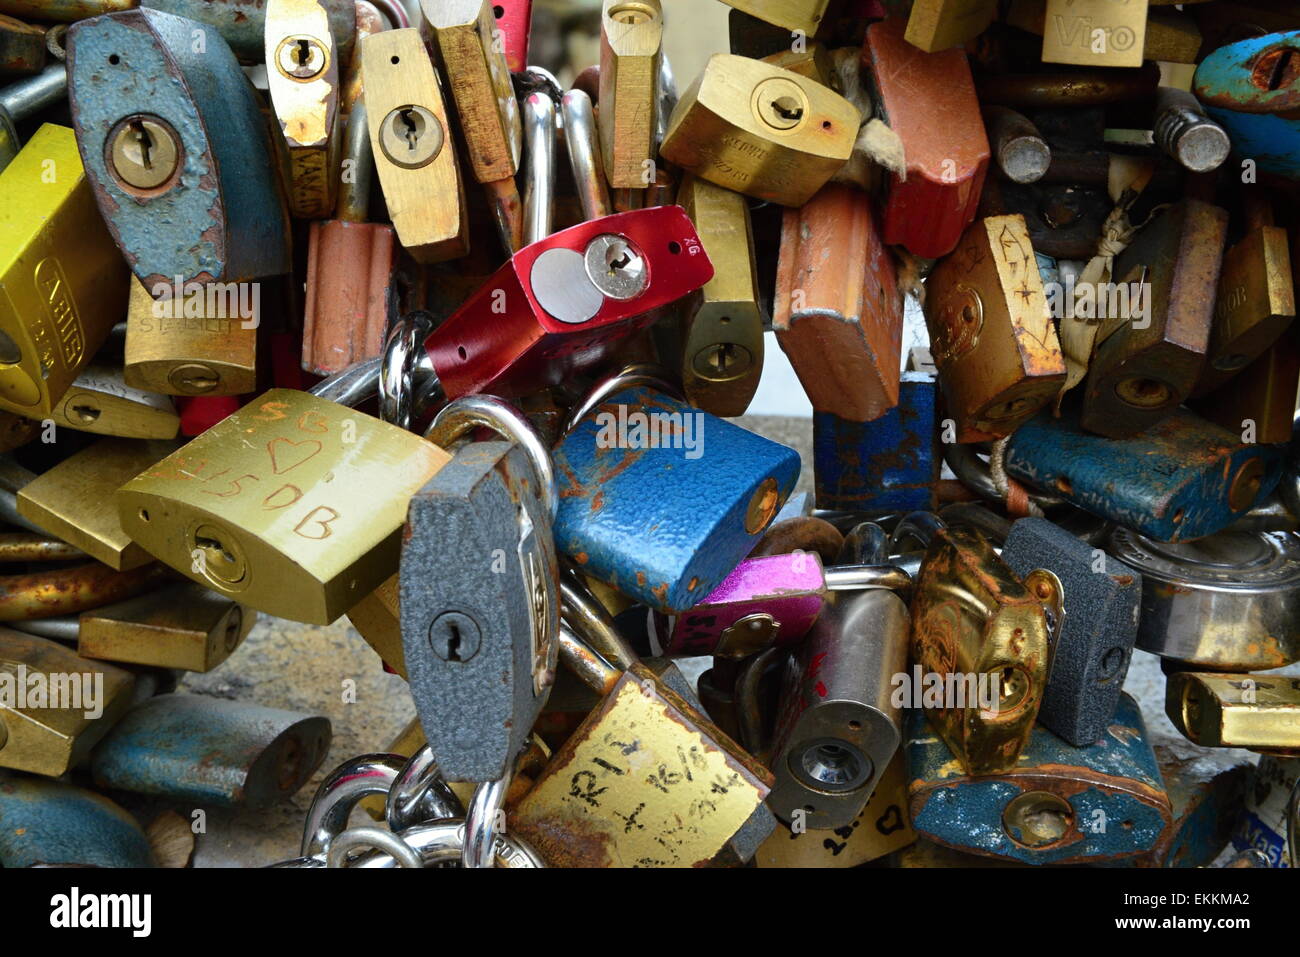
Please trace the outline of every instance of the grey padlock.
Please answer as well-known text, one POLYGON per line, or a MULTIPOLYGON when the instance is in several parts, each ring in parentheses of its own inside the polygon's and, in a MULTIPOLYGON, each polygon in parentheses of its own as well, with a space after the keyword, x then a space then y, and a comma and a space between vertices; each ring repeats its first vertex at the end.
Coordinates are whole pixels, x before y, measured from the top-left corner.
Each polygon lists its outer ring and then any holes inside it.
POLYGON ((1137 634, 1142 588, 1141 574, 1045 519, 1032 517, 1018 520, 1011 527, 1002 548, 1002 559, 1021 578, 1035 569, 1046 568, 1058 575, 1063 587, 1064 616, 1052 654, 1051 670, 1038 721, 1074 746, 1084 747, 1100 740, 1115 715, 1137 634))
POLYGON ((471 395, 447 405, 425 436, 446 449, 476 426, 485 426, 516 440, 461 444, 453 459, 411 499, 402 548, 399 584, 401 634, 411 690, 428 743, 446 780, 485 783, 505 779, 549 695, 556 669, 559 622, 559 568, 551 529, 556 492, 544 443, 523 417, 498 399, 471 395))

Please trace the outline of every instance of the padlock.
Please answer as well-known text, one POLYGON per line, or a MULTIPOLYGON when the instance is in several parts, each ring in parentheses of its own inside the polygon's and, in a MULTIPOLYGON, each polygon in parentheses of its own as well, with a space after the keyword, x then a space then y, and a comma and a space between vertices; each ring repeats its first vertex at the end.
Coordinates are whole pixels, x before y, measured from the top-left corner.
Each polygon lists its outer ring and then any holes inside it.
POLYGON ((1264 197, 1248 187, 1243 189, 1242 198, 1246 214, 1246 235, 1224 255, 1204 368, 1192 394, 1198 397, 1224 384, 1274 344, 1295 319, 1296 305, 1289 246, 1285 229, 1272 225, 1272 209, 1264 197))
POLYGON ((1176 729, 1196 745, 1203 747, 1293 751, 1300 748, 1300 679, 1285 676, 1177 671, 1169 674, 1166 683, 1165 712, 1176 729))
POLYGON ((1100 741, 1112 719, 1127 672, 1137 631, 1142 585, 1141 575, 1044 518, 1026 517, 1011 524, 1000 557, 1016 575, 1023 577, 1042 567, 1056 574, 1063 588, 1063 618, 1052 653, 1052 663, 1037 721, 1071 744, 1081 747, 1100 741))
POLYGON ((399 598, 399 574, 393 574, 350 609, 347 614, 350 623, 378 655, 386 670, 408 680, 400 627, 399 598))
POLYGON ((690 657, 706 655, 728 658, 744 658, 770 647, 789 647, 806 637, 834 592, 855 592, 864 588, 905 587, 908 581, 889 565, 845 564, 825 567, 816 552, 795 551, 790 554, 775 554, 749 558, 739 563, 720 585, 694 606, 665 621, 660 640, 667 656, 690 657))
MULTIPOLYGON (((151 8, 206 25, 226 42, 242 63, 263 64, 266 19, 269 12, 265 4, 250 9, 238 0, 143 0, 137 4, 124 3, 120 0, 107 0, 116 9, 125 9, 130 4, 151 8)), ((324 8, 328 17, 328 28, 341 63, 346 63, 353 54, 357 19, 354 3, 344 0, 324 0, 324 8)))
POLYGON ((199 583, 265 613, 314 624, 330 624, 397 570, 401 528, 409 498, 451 457, 423 439, 316 395, 275 388, 121 487, 114 499, 126 533, 157 558, 199 583))
POLYGON ((49 414, 49 419, 59 426, 90 433, 129 439, 171 439, 176 437, 181 423, 174 404, 168 396, 142 390, 126 384, 123 370, 116 366, 92 361, 76 377, 49 414))
POLYGON ((1060 619, 1061 583, 1049 570, 1037 569, 1021 581, 1001 559, 983 535, 971 529, 945 526, 923 512, 906 517, 894 532, 894 542, 911 533, 929 541, 911 597, 911 658, 914 672, 902 689, 904 702, 925 715, 957 760, 957 765, 971 775, 996 774, 1015 767, 1021 751, 1027 746, 1046 688, 1050 667, 1052 634, 1060 619))
POLYGON ((1125 693, 1102 742, 1075 749, 1044 728, 1035 728, 1020 758, 998 774, 977 777, 963 771, 917 710, 909 713, 906 744, 912 821, 917 833, 948 847, 980 855, 1036 864, 1100 864, 1128 861, 1151 850, 1172 819, 1171 807, 1137 702, 1125 693))
POLYGON ((759 298, 752 221, 745 197, 694 176, 685 176, 675 199, 692 220, 715 271, 714 277, 688 300, 674 338, 671 354, 680 356, 679 371, 685 395, 691 404, 720 418, 743 415, 758 388, 764 362, 763 311, 759 298))
POLYGON ((329 751, 332 731, 329 719, 225 699, 185 694, 165 694, 148 699, 128 711, 91 753, 90 768, 96 787, 149 795, 201 806, 263 809, 289 799, 311 778, 329 751))
POLYGON ((1142 66, 1147 22, 1147 0, 1135 0, 1131 3, 1118 4, 1105 0, 1046 0, 1042 53, 1042 61, 1050 63, 1062 63, 1098 67, 1138 67, 1142 66))
POLYGON ((859 111, 850 102, 819 83, 779 67, 731 54, 715 54, 699 77, 681 97, 673 113, 659 152, 666 160, 717 185, 784 206, 802 206, 850 159, 860 123, 859 111))
POLYGON ((18 123, 60 102, 66 97, 67 83, 66 69, 62 63, 53 63, 35 76, 7 85, 0 89, 0 170, 4 169, 19 153, 20 143, 17 128, 18 123))
POLYGON ((965 52, 957 49, 927 54, 904 40, 904 21, 895 17, 870 25, 863 50, 863 80, 871 90, 879 117, 890 126, 901 142, 906 164, 906 177, 891 172, 881 226, 884 242, 903 246, 916 256, 936 258, 951 252, 975 215, 991 154, 965 52))
POLYGON ((75 623, 78 654, 85 658, 202 673, 210 671, 225 661, 241 644, 258 618, 257 611, 191 583, 171 584, 141 596, 83 612, 75 623))
POLYGON ((843 184, 827 185, 800 209, 787 209, 784 215, 773 317, 776 339, 792 364, 816 412, 858 422, 877 420, 898 404, 903 324, 903 294, 898 287, 896 262, 883 244, 866 194, 843 184))
POLYGON ((963 46, 985 31, 996 16, 998 4, 993 0, 916 0, 912 3, 906 26, 905 39, 912 45, 925 52, 932 53, 963 46))
POLYGON ((1141 231, 1132 244, 1115 258, 1113 272, 1117 285, 1129 293, 1128 314, 1119 295, 1109 296, 1104 309, 1099 301, 1101 327, 1085 381, 1081 424, 1087 429, 1114 439, 1130 437, 1151 427, 1176 410, 1190 394, 1204 366, 1214 315, 1214 292, 1218 287, 1227 229, 1227 212, 1195 199, 1186 199, 1167 209, 1141 231))
POLYGON ((1032 121, 1022 114, 1006 107, 987 105, 982 109, 993 156, 1002 175, 1013 182, 1023 184, 1037 182, 1048 172, 1052 159, 1051 148, 1032 121))
POLYGON ((18 514, 112 568, 121 571, 139 567, 153 561, 152 556, 127 536, 112 505, 112 494, 124 483, 157 463, 178 448, 174 442, 156 441, 144 442, 111 438, 101 440, 36 476, 17 493, 18 514))
POLYGON ((822 26, 832 0, 722 0, 731 8, 792 32, 796 31, 810 38, 822 26))
POLYGON ((1228 845, 1244 814, 1244 803, 1248 777, 1252 768, 1239 758, 1198 748, 1190 748, 1175 742, 1168 745, 1156 744, 1154 749, 1166 791, 1170 799, 1173 821, 1151 853, 1153 866, 1188 868, 1209 866, 1228 845))
POLYGON ((925 315, 947 415, 952 421, 953 439, 960 444, 1009 435, 1054 397, 1066 376, 1065 364, 1048 308, 1041 277, 1023 217, 1016 215, 981 218, 966 231, 956 249, 936 266, 926 283, 925 315))
POLYGON ((801 829, 798 833, 782 824, 760 847, 754 858, 758 868, 816 867, 829 868, 851 868, 879 859, 910 845, 917 839, 908 817, 906 765, 902 751, 897 751, 882 773, 869 800, 855 819, 846 826, 830 830, 801 829))
POLYGON ((664 27, 660 0, 603 0, 601 18, 600 85, 599 133, 606 176, 611 189, 644 190, 654 179, 646 174, 653 167, 655 150, 656 101, 664 27))
POLYGON ((497 0, 492 7, 498 33, 505 52, 507 65, 512 73, 524 72, 529 61, 528 53, 532 24, 532 0, 497 0))
POLYGON ((447 448, 482 424, 509 440, 461 445, 450 462, 411 498, 402 548, 399 602, 404 661, 425 734, 446 780, 489 782, 505 777, 546 701, 555 675, 559 613, 559 568, 551 529, 557 501, 553 474, 545 444, 519 413, 501 402, 475 396, 446 405, 425 435, 430 441, 447 448), (445 563, 449 550, 463 557, 451 567, 445 563))
POLYGON ((0 74, 32 74, 41 72, 45 66, 48 53, 45 41, 45 29, 4 15, 0 15, 0 74))
MULTIPOLYGON (((901 741, 901 715, 896 676, 905 675, 908 659, 909 618, 907 604, 889 590, 873 588, 834 595, 786 668, 769 761, 776 781, 767 803, 780 820, 826 831, 851 826, 861 813, 901 741)), ((884 560, 883 548, 855 539, 865 550, 847 542, 842 559, 872 564, 884 560)), ((885 544, 884 534, 877 526, 880 547, 885 544)))
POLYGON ((214 30, 157 10, 137 9, 74 24, 67 32, 69 95, 80 153, 100 211, 130 267, 152 292, 154 284, 248 281, 290 270, 287 211, 279 191, 269 132, 252 88, 224 40, 214 30))
POLYGON ((274 115, 289 156, 289 175, 286 183, 290 213, 296 217, 316 219, 329 215, 334 208, 341 138, 340 119, 340 51, 332 34, 328 0, 267 0, 265 7, 264 45, 267 82, 274 115))
POLYGON ((1244 818, 1232 840, 1233 846, 1240 850, 1252 849, 1263 858, 1259 865, 1272 868, 1296 867, 1300 859, 1300 853, 1295 846, 1296 837, 1293 822, 1297 812, 1294 804, 1296 789, 1300 780, 1300 757, 1286 757, 1263 755, 1256 767, 1246 793, 1244 818))
POLYGON ((1157 92, 1155 118, 1153 122, 1153 138, 1156 145, 1191 172, 1207 172, 1218 168, 1227 159, 1231 145, 1227 134, 1222 127, 1208 118, 1200 104, 1190 92, 1162 85, 1157 92))
POLYGON ((806 77, 828 87, 837 93, 843 93, 843 85, 830 52, 823 43, 811 39, 802 50, 784 48, 760 58, 764 62, 806 77))
POLYGON ((1300 127, 1295 118, 1300 102, 1300 30, 1253 37, 1222 46, 1207 55, 1198 65, 1192 88, 1210 116, 1224 127, 1231 139, 1234 154, 1240 158, 1245 169, 1271 173, 1293 180, 1300 179, 1300 127))
POLYGON ((1241 436, 1214 426, 1182 408, 1129 439, 1105 439, 1081 430, 1077 414, 1068 404, 1059 420, 1045 412, 1021 426, 1006 444, 1006 472, 1016 479, 1059 496, 1081 508, 1157 540, 1168 542, 1187 542, 1215 533, 1254 508, 1277 486, 1282 470, 1281 448, 1241 441, 1241 436))
POLYGON ((179 298, 169 295, 156 300, 138 279, 132 279, 127 319, 123 382, 132 388, 169 395, 240 395, 254 391, 256 382, 257 330, 260 320, 260 295, 242 300, 237 289, 212 285, 182 292, 179 298))
POLYGON ((726 853, 760 808, 771 787, 771 776, 679 695, 657 681, 642 665, 635 663, 624 671, 608 663, 562 625, 560 632, 560 656, 604 699, 555 755, 508 820, 509 831, 536 848, 550 866, 683 867, 707 865, 726 853))
POLYGON ((112 665, 84 659, 57 642, 7 629, 0 629, 0 716, 0 766, 56 778, 79 764, 130 706, 135 680, 131 673, 112 665))
POLYGON ((365 100, 371 146, 388 212, 402 246, 421 263, 434 263, 461 257, 468 252, 468 219, 464 183, 459 169, 440 83, 417 28, 382 31, 367 38, 360 47, 365 100))
POLYGON ((119 318, 126 302, 128 275, 95 206, 90 184, 82 171, 73 131, 48 124, 42 126, 17 158, 0 173, 0 291, 0 329, 4 364, 0 371, 0 407, 38 420, 49 416, 119 318))
POLYGON ((1189 407, 1210 422, 1262 444, 1283 444, 1290 441, 1300 398, 1300 344, 1295 327, 1290 327, 1266 351, 1220 387, 1188 401, 1189 407))
POLYGON ((1111 533, 1110 554, 1141 573, 1144 582, 1137 648, 1197 668, 1231 672, 1276 669, 1300 659, 1300 548, 1293 535, 1282 532, 1223 531, 1187 544, 1163 545, 1124 529, 1111 533))
POLYGON ((640 385, 610 394, 587 412, 553 450, 561 501, 555 529, 557 547, 576 561, 585 572, 652 608, 667 612, 689 608, 718 587, 753 546, 793 489, 800 466, 796 452, 640 385))
POLYGON ((506 254, 512 253, 522 246, 521 202, 514 178, 519 168, 522 145, 522 130, 519 107, 512 85, 503 42, 499 42, 490 0, 424 0, 421 6, 453 98, 474 179, 483 184, 498 224, 506 254))
POLYGON ((306 293, 302 345, 302 368, 317 375, 329 375, 381 354, 388 325, 388 302, 396 260, 396 232, 389 224, 367 222, 370 192, 375 170, 364 103, 356 103, 348 118, 344 158, 352 173, 341 182, 334 219, 312 223, 309 234, 306 293))
MULTIPOLYGON (((60 781, 0 772, 0 867, 7 869, 42 867, 150 868, 157 866, 148 837, 131 814, 101 795, 60 781)), ((69 900, 77 900, 74 888, 69 900)))
POLYGON ((619 339, 646 327, 658 317, 654 311, 703 286, 715 272, 689 219, 680 207, 659 207, 608 216, 560 231, 521 250, 431 335, 425 344, 428 365, 449 398, 481 392, 508 397, 530 393, 569 380, 573 374, 605 360, 619 339))

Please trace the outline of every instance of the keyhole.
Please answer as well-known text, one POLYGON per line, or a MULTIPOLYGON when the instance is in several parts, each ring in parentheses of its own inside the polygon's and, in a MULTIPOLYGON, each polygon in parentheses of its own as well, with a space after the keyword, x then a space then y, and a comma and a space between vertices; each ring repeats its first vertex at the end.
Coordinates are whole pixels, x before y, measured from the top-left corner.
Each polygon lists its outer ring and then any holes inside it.
POLYGON ((1300 50, 1288 47, 1276 47, 1263 53, 1256 59, 1251 71, 1251 80, 1254 85, 1262 90, 1273 92, 1289 87, 1300 79, 1300 50))
POLYGON ((407 143, 409 151, 414 152, 418 147, 418 142, 422 132, 422 121, 418 114, 409 108, 400 112, 400 120, 404 126, 403 136, 407 143))
POLYGON ((803 109, 797 100, 790 96, 782 96, 772 101, 771 108, 779 118, 789 121, 796 122, 803 118, 803 109))
POLYGON ((462 637, 460 629, 457 623, 453 622, 449 624, 448 656, 449 660, 456 662, 461 661, 460 652, 462 637))
POLYGON ((1277 58, 1269 77, 1267 89, 1271 91, 1275 91, 1288 84, 1296 70, 1300 65, 1300 57, 1297 56, 1297 52, 1291 49, 1284 49, 1277 58))
POLYGON ((213 561, 226 565, 231 565, 235 563, 234 557, 224 546, 220 540, 212 538, 196 536, 195 541, 196 547, 203 551, 206 557, 213 561))
POLYGON ((298 66, 303 67, 307 67, 312 57, 312 52, 309 42, 305 39, 299 38, 297 42, 293 56, 298 66))
POLYGON ((145 169, 152 169, 152 163, 151 152, 154 146, 153 139, 141 120, 131 120, 132 133, 140 150, 141 164, 145 169))
POLYGON ((608 262, 609 267, 614 270, 620 270, 626 268, 631 262, 631 257, 627 250, 623 249, 619 255, 616 250, 611 250, 611 256, 608 262))
POLYGON ((93 423, 100 417, 101 411, 93 406, 81 405, 77 405, 70 408, 74 416, 77 420, 83 423, 93 423))
POLYGON ((726 373, 733 364, 735 355, 735 346, 731 343, 720 343, 716 347, 711 358, 711 365, 716 373, 726 373))

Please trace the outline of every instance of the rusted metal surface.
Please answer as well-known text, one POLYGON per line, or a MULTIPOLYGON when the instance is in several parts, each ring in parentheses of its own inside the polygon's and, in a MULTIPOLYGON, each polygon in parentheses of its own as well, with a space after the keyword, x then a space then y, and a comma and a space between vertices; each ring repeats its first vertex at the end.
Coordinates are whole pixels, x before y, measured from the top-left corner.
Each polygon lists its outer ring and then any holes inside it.
POLYGON ((1249 762, 1237 752, 1213 752, 1177 743, 1154 748, 1171 805, 1173 818, 1151 853, 1152 864, 1165 867, 1208 867, 1229 842, 1244 814, 1244 799, 1250 771, 1249 762))
POLYGON ((45 38, 45 31, 41 28, 4 15, 0 14, 0 74, 18 74, 22 75, 38 73, 45 67, 48 54, 45 38))
POLYGON ((1140 67, 1106 69, 1065 73, 1005 74, 983 74, 976 85, 980 102, 997 104, 1019 109, 1095 106, 1138 101, 1154 100, 1161 73, 1156 63, 1148 63, 1140 67))
POLYGON ((786 554, 799 550, 816 552, 825 564, 834 564, 844 543, 844 537, 837 528, 825 520, 809 516, 801 516, 775 522, 763 535, 748 556, 755 557, 786 554))
POLYGON ((0 532, 0 563, 15 562, 34 562, 79 560, 88 557, 80 549, 56 539, 37 534, 24 532, 0 532))
POLYGON ((0 621, 14 621, 74 614, 106 604, 134 597, 169 577, 170 572, 156 562, 129 571, 117 572, 105 565, 96 562, 75 567, 38 573, 0 577, 0 621))

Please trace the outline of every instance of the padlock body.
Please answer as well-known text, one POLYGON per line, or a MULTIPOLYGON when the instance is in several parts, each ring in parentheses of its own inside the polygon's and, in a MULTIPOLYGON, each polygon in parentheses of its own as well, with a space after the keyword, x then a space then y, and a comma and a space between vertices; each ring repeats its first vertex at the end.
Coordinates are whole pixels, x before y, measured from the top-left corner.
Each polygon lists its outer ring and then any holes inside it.
POLYGON ((344 370, 355 363, 381 355, 388 323, 388 299, 396 258, 396 234, 390 225, 330 220, 310 225, 306 296, 301 367, 317 375, 327 375, 344 370))

